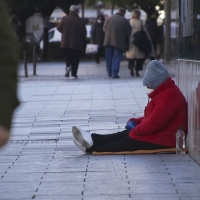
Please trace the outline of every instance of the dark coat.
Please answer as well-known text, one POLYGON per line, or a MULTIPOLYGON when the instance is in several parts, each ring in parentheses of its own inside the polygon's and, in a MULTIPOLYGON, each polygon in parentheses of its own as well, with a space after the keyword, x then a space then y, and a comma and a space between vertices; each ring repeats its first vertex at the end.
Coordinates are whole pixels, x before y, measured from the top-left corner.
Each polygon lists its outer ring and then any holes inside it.
POLYGON ((117 13, 108 18, 107 19, 104 24, 105 37, 103 46, 112 46, 121 50, 125 52, 126 51, 128 46, 129 36, 131 33, 131 27, 129 21, 121 15, 117 13))
POLYGON ((57 30, 62 33, 61 39, 61 43, 60 47, 63 48, 67 48, 75 50, 83 50, 85 41, 86 39, 86 29, 84 21, 76 14, 72 12, 70 12, 68 16, 64 16, 59 24, 58 23, 57 30))
POLYGON ((132 139, 161 145, 165 146, 174 147, 176 146, 176 137, 175 137, 178 127, 182 127, 185 133, 187 133, 187 104, 185 98, 177 86, 176 86, 174 81, 170 77, 159 86, 151 93, 150 92, 149 97, 152 100, 146 105, 144 113, 144 117, 139 118, 135 118, 129 119, 134 121, 138 125, 133 129, 129 132, 129 135, 132 139))
POLYGON ((104 25, 103 21, 102 23, 95 22, 93 26, 92 25, 91 36, 91 42, 93 42, 93 43, 98 45, 100 47, 104 46, 103 45, 105 34, 103 30, 103 25, 104 25))
POLYGON ((156 19, 152 17, 148 19, 147 18, 146 25, 146 29, 150 36, 153 43, 154 44, 156 44, 158 36, 159 36, 159 29, 157 23, 157 19, 156 19))

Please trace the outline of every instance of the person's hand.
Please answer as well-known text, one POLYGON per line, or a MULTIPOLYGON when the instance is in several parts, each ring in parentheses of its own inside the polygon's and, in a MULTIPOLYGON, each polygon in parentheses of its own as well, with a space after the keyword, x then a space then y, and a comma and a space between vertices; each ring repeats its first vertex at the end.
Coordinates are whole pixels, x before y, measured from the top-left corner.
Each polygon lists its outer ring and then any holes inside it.
POLYGON ((134 121, 130 120, 129 123, 128 121, 125 127, 125 129, 130 131, 134 128, 136 127, 136 123, 134 121))

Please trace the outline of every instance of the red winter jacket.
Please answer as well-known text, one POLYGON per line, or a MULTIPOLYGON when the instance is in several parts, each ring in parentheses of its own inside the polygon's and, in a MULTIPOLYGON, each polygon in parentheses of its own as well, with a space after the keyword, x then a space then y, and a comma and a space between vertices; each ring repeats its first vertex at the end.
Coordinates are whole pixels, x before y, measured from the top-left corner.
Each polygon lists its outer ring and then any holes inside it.
POLYGON ((145 108, 144 117, 138 118, 132 118, 128 121, 132 120, 138 125, 128 133, 130 138, 137 140, 148 142, 165 146, 174 147, 176 146, 176 140, 175 135, 179 126, 181 126, 185 133, 187 133, 187 104, 185 99, 183 95, 177 86, 176 86, 174 81, 170 77, 159 86, 151 93, 148 95, 151 100, 150 101, 145 108))

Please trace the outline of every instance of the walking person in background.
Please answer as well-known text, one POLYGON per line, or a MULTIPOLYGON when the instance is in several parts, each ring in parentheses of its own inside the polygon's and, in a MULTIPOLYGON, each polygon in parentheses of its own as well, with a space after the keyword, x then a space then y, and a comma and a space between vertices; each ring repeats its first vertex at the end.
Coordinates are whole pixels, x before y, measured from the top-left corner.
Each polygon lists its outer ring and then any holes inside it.
POLYGON ((146 20, 146 27, 147 31, 149 34, 154 48, 156 55, 156 57, 150 56, 150 59, 153 60, 157 57, 157 41, 159 34, 159 29, 157 23, 157 19, 159 15, 158 12, 154 12, 151 16, 151 17, 146 20))
POLYGON ((120 63, 123 56, 123 52, 125 52, 128 48, 128 39, 131 32, 131 27, 128 21, 124 16, 126 11, 124 8, 120 8, 117 13, 107 19, 104 24, 105 37, 104 41, 105 51, 106 65, 108 76, 109 77, 116 78, 120 78, 118 75, 120 68, 120 63))
POLYGON ((170 77, 167 68, 163 64, 156 60, 152 60, 147 66, 143 80, 143 84, 146 88, 146 93, 151 100, 150 100, 145 108, 144 116, 137 118, 130 118, 127 123, 125 130, 115 133, 103 135, 94 133, 90 134, 89 132, 85 131, 78 127, 74 126, 72 127, 73 139, 74 143, 85 153, 102 152, 109 154, 118 153, 128 154, 140 150, 161 150, 168 151, 168 149, 173 148, 172 151, 176 146, 176 133, 179 127, 182 127, 185 133, 187 134, 187 104, 185 98, 178 87, 175 84, 174 80, 170 77))
POLYGON ((9 18, 8 13, 6 13, 7 8, 1 0, 0 3, 0 53, 0 108, 0 147, 4 146, 8 141, 10 136, 10 132, 12 120, 13 113, 15 109, 19 104, 17 96, 17 67, 18 63, 19 43, 17 40, 15 29, 9 23, 7 19, 9 18))
POLYGON ((105 34, 103 30, 104 21, 105 21, 104 17, 103 15, 99 15, 97 18, 95 23, 93 24, 91 32, 91 43, 93 44, 97 44, 98 46, 98 50, 97 54, 94 55, 94 58, 97 64, 101 63, 100 62, 100 58, 102 54, 103 50, 103 45, 105 34))
POLYGON ((164 28, 163 23, 158 26, 159 33, 158 31, 159 34, 157 40, 157 59, 160 60, 162 56, 163 52, 164 37, 164 28))
POLYGON ((141 20, 140 19, 141 12, 138 10, 134 10, 132 13, 132 17, 129 22, 130 22, 131 28, 132 26, 132 31, 129 38, 129 48, 125 55, 128 60, 128 68, 130 69, 130 73, 133 78, 134 74, 134 69, 136 73, 136 76, 140 76, 139 73, 139 71, 143 69, 143 65, 145 58, 145 53, 138 49, 138 47, 133 44, 133 39, 134 41, 133 35, 135 32, 140 31, 143 25, 141 20))
POLYGON ((69 77, 71 71, 71 78, 73 79, 77 78, 77 73, 80 60, 81 52, 83 50, 85 41, 86 39, 86 29, 84 21, 78 15, 80 10, 78 6, 74 5, 71 5, 69 11, 70 11, 68 16, 64 16, 61 20, 62 21, 58 24, 57 29, 61 34, 61 43, 60 47, 62 48, 64 53, 66 66, 66 70, 65 77, 69 77))

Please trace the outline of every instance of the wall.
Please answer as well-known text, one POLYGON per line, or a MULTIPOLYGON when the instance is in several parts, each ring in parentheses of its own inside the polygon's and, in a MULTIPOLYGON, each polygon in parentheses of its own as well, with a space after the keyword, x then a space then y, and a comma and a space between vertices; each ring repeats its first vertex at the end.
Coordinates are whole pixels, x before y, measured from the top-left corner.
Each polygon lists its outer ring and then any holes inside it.
POLYGON ((182 59, 178 59, 176 62, 176 82, 186 98, 188 105, 188 139, 189 153, 193 159, 199 163, 200 165, 200 61, 182 59))
POLYGON ((198 163, 200 164, 200 0, 179 0, 179 51, 178 58, 176 62, 176 82, 186 98, 188 105, 188 148, 190 156, 198 163))

